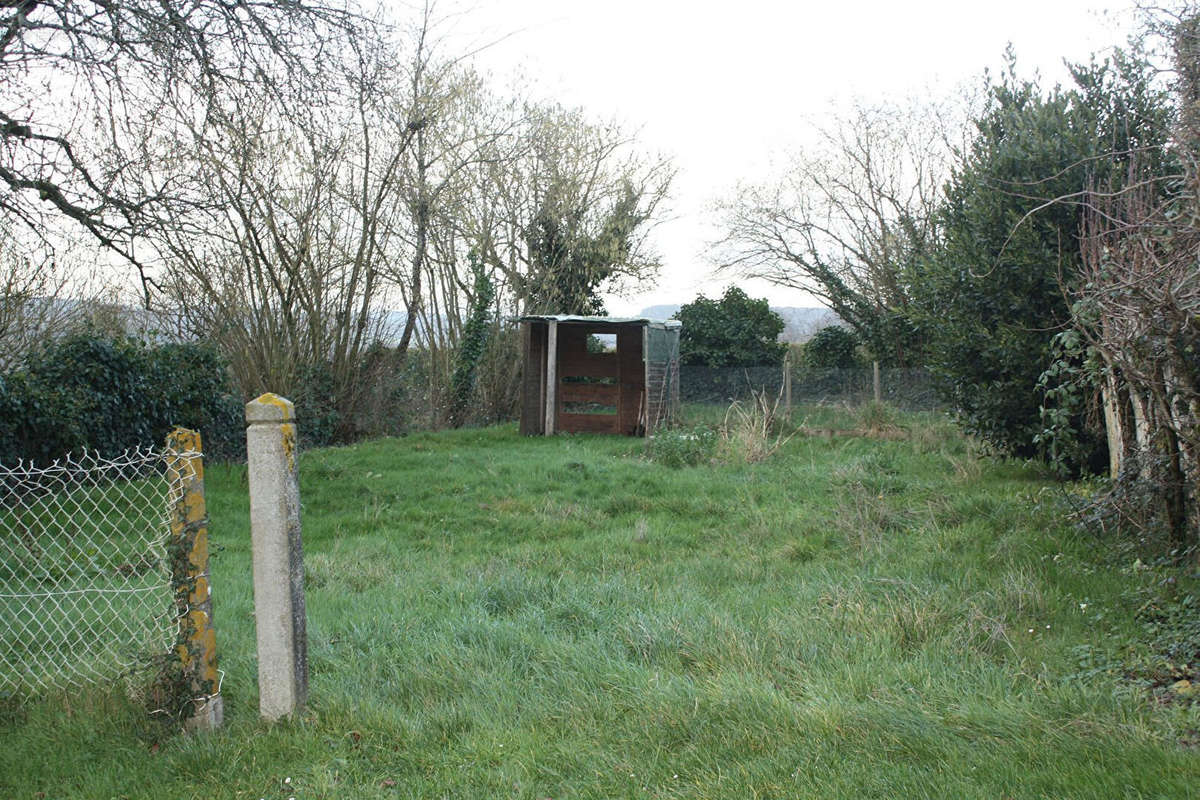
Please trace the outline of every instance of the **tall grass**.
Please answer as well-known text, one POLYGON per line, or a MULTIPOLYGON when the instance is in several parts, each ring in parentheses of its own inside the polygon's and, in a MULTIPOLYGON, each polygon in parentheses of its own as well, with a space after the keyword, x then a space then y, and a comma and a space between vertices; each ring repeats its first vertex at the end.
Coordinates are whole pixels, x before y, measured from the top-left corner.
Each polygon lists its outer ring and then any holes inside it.
MULTIPOLYGON (((300 719, 271 726, 258 720, 244 469, 218 466, 208 470, 216 615, 228 724, 212 736, 183 737, 157 725, 117 691, 0 707, 0 796, 61 798, 727 797, 1184 798, 1200 784, 1200 757, 1188 746, 1200 724, 1194 705, 1167 701, 1112 669, 1140 639, 1137 609, 1166 592, 1167 572, 1065 526, 1045 475, 1028 465, 978 460, 977 474, 961 475, 954 460, 969 457, 968 445, 934 419, 903 417, 907 438, 794 436, 763 460, 705 460, 673 470, 646 459, 640 441, 594 435, 520 438, 512 427, 425 434, 303 454, 301 466, 311 660, 311 703, 300 719)), ((1191 578, 1173 573, 1172 593, 1195 592, 1191 578)), ((804 409, 810 420, 833 411, 804 409)))
POLYGON ((727 411, 720 431, 724 454, 729 458, 750 463, 762 461, 774 454, 789 440, 794 433, 781 430, 783 421, 779 410, 781 396, 771 397, 765 390, 752 392, 749 400, 732 402, 727 411))

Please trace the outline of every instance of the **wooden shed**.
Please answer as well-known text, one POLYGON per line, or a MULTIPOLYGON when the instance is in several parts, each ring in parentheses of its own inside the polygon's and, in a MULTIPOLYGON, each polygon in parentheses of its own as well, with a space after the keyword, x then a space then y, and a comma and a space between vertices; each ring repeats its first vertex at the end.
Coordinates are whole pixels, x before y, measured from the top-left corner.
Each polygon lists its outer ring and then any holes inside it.
POLYGON ((523 361, 523 396, 520 431, 526 435, 551 435, 557 432, 597 432, 636 436, 645 436, 673 418, 679 403, 679 340, 681 323, 674 320, 662 321, 643 318, 620 318, 558 315, 522 317, 523 361))

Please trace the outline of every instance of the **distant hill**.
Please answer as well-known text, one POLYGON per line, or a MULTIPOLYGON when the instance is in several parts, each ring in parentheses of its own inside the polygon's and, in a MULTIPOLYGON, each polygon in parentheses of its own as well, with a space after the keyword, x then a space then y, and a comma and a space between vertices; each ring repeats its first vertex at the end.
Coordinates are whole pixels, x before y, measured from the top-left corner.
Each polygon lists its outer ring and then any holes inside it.
MULTIPOLYGON (((842 324, 836 314, 824 307, 771 307, 783 319, 785 327, 780 337, 780 341, 795 342, 805 341, 823 327, 842 324)), ((644 308, 638 315, 654 319, 670 319, 680 310, 681 305, 664 305, 651 306, 644 308)))
POLYGON ((656 305, 647 307, 641 310, 636 316, 646 317, 653 320, 666 320, 674 317, 681 307, 678 303, 674 305, 656 305))

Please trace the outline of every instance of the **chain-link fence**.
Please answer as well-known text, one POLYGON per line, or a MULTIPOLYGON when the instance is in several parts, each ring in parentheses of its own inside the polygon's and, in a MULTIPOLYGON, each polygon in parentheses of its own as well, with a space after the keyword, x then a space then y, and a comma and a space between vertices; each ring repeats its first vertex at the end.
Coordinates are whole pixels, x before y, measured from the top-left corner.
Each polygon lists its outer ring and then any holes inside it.
MULTIPOLYGON (((695 366, 682 366, 680 378, 680 394, 682 403, 701 404, 727 404, 734 400, 746 400, 755 392, 766 392, 769 396, 783 399, 789 388, 785 384, 784 367, 740 367, 718 368, 695 366)), ((859 405, 872 401, 875 396, 875 373, 872 368, 848 369, 815 369, 793 365, 788 368, 790 372, 790 394, 792 405, 815 404, 836 404, 859 405)), ((944 406, 938 395, 931 375, 923 369, 881 368, 879 372, 879 396, 882 401, 899 408, 915 411, 942 410, 944 406)))
POLYGON ((0 470, 0 695, 20 696, 115 679, 169 651, 176 642, 178 623, 169 552, 172 510, 182 491, 178 477, 171 478, 166 459, 199 455, 147 448, 128 451, 115 459, 102 459, 88 453, 41 468, 21 463, 0 470))

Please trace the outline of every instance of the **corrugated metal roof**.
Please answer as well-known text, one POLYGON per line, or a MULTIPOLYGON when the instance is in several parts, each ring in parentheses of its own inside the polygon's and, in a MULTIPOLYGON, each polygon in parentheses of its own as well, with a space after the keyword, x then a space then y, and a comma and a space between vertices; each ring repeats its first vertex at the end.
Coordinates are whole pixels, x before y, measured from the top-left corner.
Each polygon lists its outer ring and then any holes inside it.
POLYGON ((682 328, 682 323, 677 320, 659 320, 643 317, 611 317, 568 315, 528 315, 518 318, 522 322, 526 321, 545 322, 554 321, 562 323, 599 324, 645 324, 670 328, 682 328))

